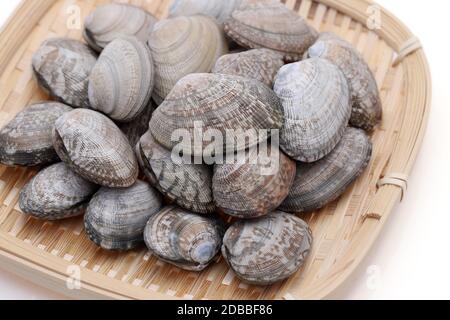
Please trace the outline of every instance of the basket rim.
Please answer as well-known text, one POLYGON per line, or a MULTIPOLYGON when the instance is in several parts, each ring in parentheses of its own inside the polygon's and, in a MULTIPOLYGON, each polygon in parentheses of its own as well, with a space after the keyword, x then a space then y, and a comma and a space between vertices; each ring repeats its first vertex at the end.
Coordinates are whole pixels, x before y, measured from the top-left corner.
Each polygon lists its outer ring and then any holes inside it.
MULTIPOLYGON (((105 284, 104 276, 83 268, 82 291, 66 290, 67 267, 70 263, 59 258, 33 250, 21 241, 9 235, 0 232, 0 264, 7 266, 10 271, 39 284, 74 298, 153 299, 170 299, 174 298, 161 293, 149 292, 144 296, 141 289, 123 284, 120 280, 111 279, 110 283, 105 284), (36 279, 36 271, 40 278, 36 279)), ((397 186, 387 184, 379 187, 367 217, 342 258, 342 264, 336 267, 343 270, 332 277, 332 282, 329 278, 316 284, 314 288, 306 294, 298 291, 289 281, 282 287, 276 299, 318 299, 328 297, 344 283, 360 264, 374 244, 395 206, 401 199, 403 190, 397 186), (358 245, 363 242, 364 246, 358 245)), ((390 171, 409 176, 423 141, 427 126, 431 105, 432 86, 430 70, 424 50, 420 49, 404 57, 400 64, 404 72, 404 80, 407 91, 406 98, 409 108, 417 109, 422 115, 421 122, 412 130, 406 131, 403 123, 398 133, 410 137, 416 137, 411 148, 400 143, 395 148, 391 155, 390 171), (406 160, 400 155, 405 152, 409 155, 406 160), (418 91, 422 92, 420 96, 410 96, 418 91), (423 88, 419 91, 419 82, 423 88), (424 91, 423 82, 427 83, 424 91)), ((32 1, 22 0, 0 31, 0 77, 4 74, 6 66, 28 35, 52 6, 60 0, 50 0, 32 1)), ((399 52, 408 41, 414 36, 406 25, 383 7, 377 4, 381 10, 382 28, 374 31, 395 51, 399 52)), ((364 24, 369 16, 368 7, 377 3, 371 0, 313 0, 336 10, 364 24)))

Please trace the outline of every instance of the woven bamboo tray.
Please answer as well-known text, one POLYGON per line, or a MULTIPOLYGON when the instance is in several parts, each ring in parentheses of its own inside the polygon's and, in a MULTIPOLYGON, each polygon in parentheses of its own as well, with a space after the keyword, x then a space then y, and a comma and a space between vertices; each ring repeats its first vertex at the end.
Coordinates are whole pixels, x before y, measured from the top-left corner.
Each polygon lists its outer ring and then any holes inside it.
MULTIPOLYGON (((359 264, 373 244, 395 206, 401 199, 406 189, 407 179, 419 151, 427 123, 431 93, 431 81, 426 59, 418 41, 402 23, 380 7, 381 28, 373 30, 366 28, 367 22, 377 10, 369 0, 284 0, 286 5, 304 17, 318 30, 335 32, 354 44, 372 67, 381 91, 384 108, 384 119, 380 128, 373 134, 374 158, 363 175, 339 200, 320 211, 303 216, 312 228, 315 240, 311 255, 303 269, 287 281, 268 287, 249 286, 240 282, 221 259, 202 273, 185 272, 159 261, 142 248, 128 253, 113 253, 104 251, 91 244, 84 233, 81 219, 73 219, 57 223, 42 222, 24 216, 17 205, 19 189, 37 172, 28 169, 0 167, 0 266, 39 284, 76 298, 163 299, 171 298, 188 299, 314 299, 327 297, 345 281, 359 264), (70 290, 66 283, 69 276, 77 274, 79 269, 81 278, 81 289, 70 290)), ((0 33, 0 126, 4 125, 29 103, 47 98, 38 88, 32 76, 31 57, 45 37, 66 36, 81 39, 81 30, 77 27, 76 14, 79 7, 84 18, 95 6, 110 1, 96 0, 24 0, 0 33)), ((142 6, 159 17, 166 17, 171 0, 132 0, 127 2, 142 6)))

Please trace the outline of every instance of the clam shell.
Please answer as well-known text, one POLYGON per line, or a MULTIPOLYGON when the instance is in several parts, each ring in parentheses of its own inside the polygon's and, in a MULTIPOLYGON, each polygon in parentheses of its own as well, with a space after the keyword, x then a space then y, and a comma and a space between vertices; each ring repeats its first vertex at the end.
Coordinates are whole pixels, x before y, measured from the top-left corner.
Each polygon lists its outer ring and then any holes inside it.
POLYGON ((317 57, 324 58, 332 62, 341 68, 350 85, 353 108, 352 115, 350 121, 351 125, 371 132, 382 119, 382 105, 377 84, 372 72, 362 56, 355 50, 351 44, 331 33, 325 33, 320 35, 319 39, 308 51, 309 57, 317 57))
POLYGON ((143 233, 147 222, 151 216, 159 212, 162 207, 162 196, 147 183, 139 180, 130 188, 118 189, 103 187, 95 194, 88 206, 84 220, 86 232, 91 240, 96 244, 101 247, 108 250, 129 250, 134 248, 143 243, 143 233))
POLYGON ((171 200, 176 202, 180 206, 191 211, 204 214, 215 212, 215 207, 212 195, 212 171, 208 166, 201 164, 178 164, 172 160, 172 153, 157 143, 148 131, 141 139, 136 148, 138 158, 142 169, 153 186, 171 200))
POLYGON ((131 146, 136 146, 140 139, 149 129, 149 123, 153 113, 155 109, 152 99, 149 104, 145 109, 143 113, 136 119, 130 122, 126 123, 118 123, 119 127, 128 139, 131 146))
POLYGON ((96 54, 85 44, 76 40, 61 38, 46 40, 33 56, 32 61, 33 69, 38 81, 39 85, 55 99, 70 106, 77 107, 89 108, 88 88, 89 76, 96 62, 97 58, 96 54))
POLYGON ((311 211, 319 209, 341 196, 363 171, 367 166, 370 160, 372 152, 372 145, 369 138, 362 130, 354 128, 348 128, 339 144, 328 156, 317 162, 312 164, 306 164, 298 163, 297 168, 297 174, 294 183, 288 196, 280 207, 281 210, 298 213, 311 211))
POLYGON ((226 21, 224 25, 225 33, 240 45, 244 47, 253 49, 260 48, 266 48, 275 50, 281 53, 286 61, 290 62, 300 60, 303 54, 314 42, 318 38, 318 33, 311 27, 306 22, 302 17, 290 10, 278 1, 270 0, 247 0, 236 10, 232 14, 231 18, 226 21))
POLYGON ((169 10, 169 17, 188 16, 197 15, 201 14, 213 17, 221 24, 226 20, 231 17, 232 12, 241 4, 242 0, 229 0, 225 1, 221 0, 175 0, 172 4, 169 10))
POLYGON ((275 82, 274 89, 283 106, 285 115, 285 123, 281 133, 281 147, 288 155, 297 160, 305 162, 313 162, 322 158, 332 151, 340 140, 348 124, 351 113, 350 95, 347 82, 342 72, 336 66, 324 59, 316 58, 286 65, 280 69, 275 82))
POLYGON ((266 139, 272 129, 281 129, 283 121, 283 115, 279 101, 273 91, 258 81, 237 76, 214 74, 191 74, 180 80, 167 98, 154 113, 150 123, 150 130, 157 141, 170 150, 176 146, 181 147, 185 154, 201 156, 206 153, 212 142, 205 140, 197 142, 195 138, 199 130, 198 126, 202 126, 203 132, 222 134, 224 141, 216 141, 215 149, 219 153, 224 151, 228 152, 241 151, 253 146, 266 139), (231 142, 229 135, 231 129, 237 138, 242 138, 249 130, 256 134, 250 135, 248 139, 237 139, 231 142), (175 143, 172 138, 173 134, 188 135, 180 144, 175 143), (258 134, 262 131, 268 135, 258 134), (237 131, 242 130, 242 134, 237 131))
POLYGON ((243 52, 225 55, 219 58, 215 66, 212 71, 213 73, 235 75, 257 80, 272 88, 275 77, 280 68, 284 65, 283 56, 279 53, 275 51, 267 49, 256 49, 243 52))
POLYGON ((157 23, 148 43, 151 50, 155 65, 155 86, 153 94, 153 98, 159 106, 172 89, 178 80, 191 73, 210 72, 218 58, 222 55, 228 52, 227 44, 223 33, 217 23, 212 18, 205 16, 193 16, 189 17, 180 17, 161 21, 157 23))
POLYGON ((150 100, 153 88, 154 74, 154 69, 150 51, 144 43, 132 37, 123 37, 115 40, 108 44, 101 54, 89 78, 89 99, 92 109, 102 112, 114 120, 124 122, 129 122, 140 116, 144 109, 148 104, 150 100))
POLYGON ((259 285, 269 285, 285 279, 294 274, 304 263, 310 251, 312 243, 312 236, 311 231, 306 223, 298 217, 280 211, 276 211, 266 216, 251 220, 242 220, 235 223, 228 229, 223 239, 222 254, 231 268, 240 279, 248 283, 259 285))
POLYGON ((226 164, 216 165, 214 169, 213 184, 213 194, 215 202, 220 209, 226 214, 236 217, 246 219, 259 217, 268 214, 277 208, 287 196, 294 179, 296 171, 296 163, 278 150, 278 145, 270 147, 263 153, 254 154, 248 153, 243 161, 236 161, 232 164, 226 164))
POLYGON ((71 111, 72 108, 63 104, 55 102, 42 102, 30 106, 21 112, 11 121, 4 127, 0 131, 0 163, 10 166, 34 166, 47 164, 55 162, 59 160, 52 143, 52 131, 56 120, 65 113, 71 111))
POLYGON ((219 220, 203 216, 197 215, 176 207, 166 207, 160 212, 150 218, 145 229, 144 234, 145 243, 150 251, 164 261, 186 270, 195 271, 200 271, 206 268, 212 261, 220 250, 220 247, 222 243, 223 227, 219 220))
POLYGON ((65 114, 56 121, 53 137, 54 147, 61 159, 65 162, 76 172, 85 178, 100 185, 110 187, 129 187, 135 183, 138 175, 138 164, 132 148, 124 134, 120 130, 112 121, 105 116, 95 111, 84 109, 77 109, 73 111, 65 114))
POLYGON ((111 41, 123 36, 133 36, 144 42, 148 39, 157 20, 153 15, 138 7, 132 5, 116 3, 112 3, 97 7, 85 20, 83 37, 95 51, 101 52, 111 41))
POLYGON ((80 215, 84 213, 91 197, 98 189, 96 185, 84 179, 73 171, 65 163, 57 163, 39 172, 20 192, 19 203, 20 209, 25 213, 37 218, 47 220, 58 220, 80 215))

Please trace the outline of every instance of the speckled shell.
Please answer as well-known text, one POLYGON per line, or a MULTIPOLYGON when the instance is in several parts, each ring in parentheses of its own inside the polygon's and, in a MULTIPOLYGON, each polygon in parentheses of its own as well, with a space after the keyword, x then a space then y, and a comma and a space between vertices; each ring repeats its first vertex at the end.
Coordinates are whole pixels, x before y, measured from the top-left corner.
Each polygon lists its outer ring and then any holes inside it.
POLYGON ((151 216, 159 212, 162 207, 162 196, 146 182, 138 180, 134 185, 128 188, 120 189, 116 189, 103 187, 96 193, 89 204, 84 218, 85 230, 91 240, 97 245, 108 250, 118 250, 122 251, 132 249, 143 243, 143 233, 147 222, 151 216))
POLYGON ((32 61, 33 70, 41 87, 57 100, 74 107, 78 107, 89 108, 88 88, 89 76, 96 62, 97 58, 96 54, 85 44, 76 40, 61 38, 46 40, 33 56, 32 61))
POLYGON ((119 127, 128 139, 131 146, 136 146, 142 136, 148 131, 149 127, 149 123, 153 113, 155 109, 152 99, 148 106, 144 110, 142 114, 136 119, 130 122, 124 123, 118 123, 119 127))
POLYGON ((235 223, 228 229, 223 239, 222 254, 231 268, 240 279, 250 284, 263 285, 269 285, 285 279, 294 274, 304 263, 309 254, 312 243, 312 234, 307 224, 298 217, 280 211, 276 211, 266 216, 251 220, 242 220, 235 223))
POLYGON ((144 42, 148 39, 157 20, 153 15, 138 7, 132 5, 116 3, 112 3, 97 7, 85 20, 84 27, 84 31, 83 35, 85 39, 93 49, 99 52, 103 50, 109 43, 118 38, 124 36, 134 36, 144 42))
POLYGON ((372 152, 372 145, 369 138, 362 130, 354 128, 348 128, 339 144, 327 157, 313 164, 306 164, 298 163, 297 168, 297 174, 289 195, 280 207, 281 210, 298 213, 311 211, 319 209, 341 196, 363 171, 367 166, 370 160, 372 152))
POLYGON ((212 195, 212 169, 205 165, 201 164, 178 164, 172 160, 172 153, 157 143, 148 131, 141 139, 136 148, 137 156, 142 169, 149 180, 158 190, 171 200, 176 202, 180 206, 191 211, 204 214, 215 212, 215 207, 212 195))
POLYGON ((308 26, 305 20, 297 14, 290 10, 278 1, 270 0, 247 0, 242 4, 240 8, 234 11, 231 18, 226 21, 224 25, 225 32, 235 41, 242 46, 253 49, 260 48, 266 48, 275 50, 281 53, 284 57, 285 61, 291 62, 300 60, 303 54, 314 42, 317 38, 318 34, 312 27, 308 26))
POLYGON ((47 220, 58 220, 80 215, 84 213, 87 206, 92 195, 98 190, 98 186, 84 179, 73 171, 65 163, 57 163, 41 171, 21 190, 19 200, 19 206, 23 212, 37 218, 47 220))
POLYGON ((155 65, 155 86, 153 94, 153 98, 159 106, 172 89, 178 80, 191 73, 204 72, 210 72, 218 58, 222 55, 228 52, 227 44, 223 33, 217 23, 212 18, 205 16, 192 16, 190 17, 181 17, 160 21, 155 25, 155 29, 150 38, 148 44, 151 50, 155 65))
POLYGON ((275 82, 274 89, 283 106, 285 115, 285 123, 281 133, 281 147, 288 155, 297 160, 305 162, 313 162, 322 158, 332 151, 343 135, 351 114, 351 107, 349 90, 347 82, 342 72, 336 66, 324 59, 315 58, 283 66, 279 72, 275 82))
POLYGON ((350 85, 353 108, 350 124, 354 126, 371 132, 375 126, 382 120, 382 105, 377 84, 372 72, 362 56, 356 50, 351 44, 331 33, 325 33, 320 35, 318 40, 308 51, 309 57, 319 57, 327 59, 340 67, 347 79, 350 85))
POLYGON ((152 94, 154 79, 154 69, 150 51, 144 42, 142 42, 132 37, 123 37, 115 40, 108 44, 101 54, 89 78, 89 99, 92 109, 96 110, 105 114, 115 121, 129 122, 140 116, 144 109, 148 104, 152 94))
POLYGON ((221 164, 215 166, 213 180, 213 196, 218 208, 220 208, 225 214, 244 219, 260 217, 269 213, 276 209, 283 201, 287 196, 294 179, 296 171, 296 163, 278 150, 278 146, 268 147, 268 151, 260 154, 247 153, 245 159, 241 161, 236 161, 232 164, 221 164))
POLYGON ((197 15, 201 14, 213 17, 221 24, 226 20, 231 17, 232 12, 241 4, 242 0, 226 0, 228 1, 220 0, 175 0, 172 4, 169 10, 169 17, 188 16, 197 15))
POLYGON ((105 116, 95 111, 84 109, 77 109, 73 111, 65 114, 56 121, 53 137, 54 147, 61 159, 69 165, 72 169, 85 178, 100 185, 110 187, 129 187, 135 183, 138 175, 138 164, 133 150, 124 134, 120 130, 112 121, 105 116))
POLYGON ((200 271, 206 268, 212 261, 220 250, 224 231, 221 222, 213 218, 197 215, 176 207, 166 207, 160 212, 150 218, 145 229, 144 234, 145 243, 150 251, 164 261, 186 270, 193 271, 200 271))
POLYGON ((245 141, 241 140, 228 145, 226 129, 236 130, 240 129, 244 132, 251 130, 258 132, 259 130, 267 131, 270 136, 270 129, 281 129, 283 122, 283 115, 280 103, 273 91, 258 81, 237 76, 214 74, 191 74, 179 81, 162 105, 155 111, 150 124, 150 130, 157 141, 170 150, 177 145, 183 149, 186 154, 198 156, 202 156, 210 142, 194 143, 194 137, 195 125, 200 123, 203 127, 203 133, 210 130, 218 130, 224 137, 223 150, 229 152, 244 150, 266 139, 263 134, 254 135, 245 141), (172 134, 178 129, 188 131, 190 135, 179 144, 172 141, 172 134))
POLYGON ((55 162, 59 160, 52 143, 52 132, 56 120, 63 114, 72 110, 72 108, 63 104, 55 102, 42 102, 30 106, 21 112, 11 121, 4 127, 0 131, 0 163, 9 166, 34 166, 47 164, 55 162))
POLYGON ((257 80, 272 88, 275 77, 280 68, 284 65, 283 56, 279 53, 275 51, 267 49, 255 49, 243 52, 225 55, 218 59, 215 66, 212 71, 214 73, 223 74, 236 75, 257 80))

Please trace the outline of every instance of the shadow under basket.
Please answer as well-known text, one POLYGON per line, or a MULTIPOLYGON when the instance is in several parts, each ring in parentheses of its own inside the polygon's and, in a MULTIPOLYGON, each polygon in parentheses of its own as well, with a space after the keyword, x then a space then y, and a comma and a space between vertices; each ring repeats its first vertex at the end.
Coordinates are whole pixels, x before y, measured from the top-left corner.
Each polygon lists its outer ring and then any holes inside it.
MULTIPOLYGON (((374 156, 364 173, 339 200, 318 211, 302 216, 311 226, 315 238, 311 254, 303 268, 286 281, 267 287, 246 285, 239 280, 221 258, 201 273, 182 271, 151 256, 144 247, 125 253, 113 253, 99 249, 88 240, 83 229, 82 219, 77 218, 55 223, 39 221, 25 216, 18 207, 19 191, 37 171, 29 169, 0 167, 0 267, 73 298, 166 299, 318 299, 329 297, 355 270, 372 246, 396 204, 402 199, 406 189, 407 180, 419 151, 427 124, 431 94, 431 80, 425 55, 419 42, 403 24, 387 11, 368 0, 284 0, 285 5, 307 19, 317 30, 334 32, 354 44, 371 66, 381 91, 384 111, 383 121, 373 134, 374 156), (81 275, 81 289, 71 291, 72 277, 81 275), (380 27, 370 30, 366 27, 371 25, 380 27)), ((110 2, 101 0, 45 0, 35 1, 25 0, 20 5, 0 33, 0 126, 4 125, 28 104, 48 98, 38 87, 32 75, 31 57, 44 39, 57 36, 65 36, 77 39, 82 39, 80 28, 84 17, 98 5, 110 2), (81 21, 77 16, 81 8, 81 21)), ((171 0, 132 0, 127 2, 142 6, 160 18, 166 17, 171 0)))

